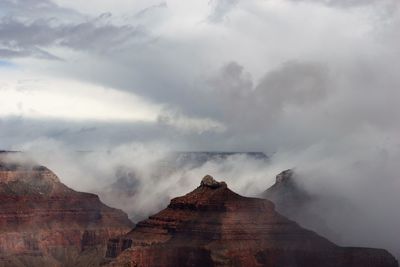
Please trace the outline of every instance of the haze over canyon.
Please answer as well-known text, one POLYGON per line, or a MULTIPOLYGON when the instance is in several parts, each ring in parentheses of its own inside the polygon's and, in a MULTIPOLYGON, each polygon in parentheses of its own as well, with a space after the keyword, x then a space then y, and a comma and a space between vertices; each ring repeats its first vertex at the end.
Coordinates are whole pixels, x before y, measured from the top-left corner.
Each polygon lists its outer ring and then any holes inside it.
POLYGON ((400 72, 397 65, 400 60, 400 0, 95 0, 0 0, 0 236, 0 266, 28 266, 31 261, 37 266, 94 266, 122 264, 145 266, 201 265, 250 266, 318 266, 331 254, 330 263, 343 266, 396 266, 395 258, 400 259, 400 183, 398 163, 400 159, 400 72), (211 188, 198 185, 207 174, 221 186, 211 188), (301 241, 310 245, 302 247, 296 245, 301 241))

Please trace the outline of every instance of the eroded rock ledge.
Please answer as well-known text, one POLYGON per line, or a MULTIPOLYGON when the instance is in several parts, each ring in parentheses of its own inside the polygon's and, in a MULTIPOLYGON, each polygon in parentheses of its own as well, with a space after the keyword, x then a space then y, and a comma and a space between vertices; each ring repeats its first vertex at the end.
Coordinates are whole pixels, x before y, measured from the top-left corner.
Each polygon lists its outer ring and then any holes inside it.
POLYGON ((224 182, 217 182, 212 176, 208 175, 206 175, 201 181, 200 186, 202 186, 212 188, 227 187, 226 183, 224 182))

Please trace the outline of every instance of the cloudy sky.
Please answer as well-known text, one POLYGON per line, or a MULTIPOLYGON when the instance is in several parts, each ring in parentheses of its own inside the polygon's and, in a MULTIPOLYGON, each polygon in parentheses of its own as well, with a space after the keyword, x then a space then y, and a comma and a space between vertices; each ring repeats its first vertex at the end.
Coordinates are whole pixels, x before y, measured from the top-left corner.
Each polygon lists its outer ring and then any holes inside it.
POLYGON ((360 134, 382 137, 381 142, 395 137, 399 129, 397 121, 400 77, 396 66, 400 56, 400 42, 397 32, 400 22, 399 2, 395 0, 267 0, 251 1, 231 0, 117 1, 43 0, 1 0, 0 6, 0 148, 5 149, 17 149, 30 142, 46 139, 55 140, 83 150, 92 150, 99 147, 106 148, 130 142, 165 142, 175 149, 190 150, 259 150, 274 153, 282 149, 305 149, 320 143, 332 142, 360 134))
MULTIPOLYGON (((270 156, 271 166, 262 167, 239 158, 225 166, 206 166, 191 173, 196 177, 209 173, 230 179, 233 188, 243 194, 249 193, 246 186, 263 190, 273 181, 274 175, 286 168, 297 167, 308 190, 349 200, 359 211, 346 213, 335 202, 324 214, 347 239, 345 245, 374 246, 388 248, 399 256, 400 188, 398 165, 400 161, 400 34, 400 1, 395 0, 143 0, 0 0, 0 149, 31 150, 49 149, 50 153, 40 159, 60 176, 65 183, 73 188, 90 191, 94 185, 107 185, 117 164, 139 164, 138 170, 151 171, 159 150, 263 151, 270 156), (75 150, 106 151, 115 150, 103 158, 76 160, 75 150)), ((175 183, 181 179, 179 175, 167 178, 155 191, 154 183, 144 183, 149 192, 169 192, 168 198, 184 193, 198 184, 198 180, 177 191, 175 183)), ((162 199, 156 194, 148 203, 162 199)), ((182 176, 191 175, 183 171, 182 176)))

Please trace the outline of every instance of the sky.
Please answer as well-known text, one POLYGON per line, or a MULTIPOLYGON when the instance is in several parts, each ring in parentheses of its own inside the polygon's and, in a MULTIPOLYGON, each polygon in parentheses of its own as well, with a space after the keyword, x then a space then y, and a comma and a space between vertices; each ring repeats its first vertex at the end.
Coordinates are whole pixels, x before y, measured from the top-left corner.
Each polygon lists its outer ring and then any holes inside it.
POLYGON ((162 140, 181 150, 253 150, 274 153, 283 148, 303 149, 321 142, 330 142, 365 130, 376 131, 388 138, 399 129, 393 119, 396 112, 387 107, 396 108, 399 80, 395 66, 400 54, 396 32, 399 21, 399 3, 393 0, 365 1, 270 0, 260 1, 221 0, 203 1, 96 1, 95 6, 91 1, 5 0, 0 2, 0 106, 1 148, 6 149, 17 149, 25 143, 38 139, 52 139, 84 150, 105 149, 129 142, 151 142, 162 140), (129 136, 121 136, 122 131, 133 133, 129 136))
MULTIPOLYGON (((89 190, 101 175, 98 163, 113 162, 104 173, 108 173, 117 165, 115 158, 125 162, 142 157, 146 164, 136 163, 144 170, 150 168, 157 150, 190 151, 261 151, 268 155, 274 164, 267 170, 239 158, 234 162, 248 167, 241 169, 229 162, 228 172, 221 166, 209 166, 210 172, 231 179, 239 193, 250 193, 242 179, 247 176, 256 177, 258 189, 273 183, 274 175, 287 168, 296 167, 309 190, 348 199, 358 209, 358 213, 345 213, 338 207, 333 207, 327 216, 335 222, 337 229, 347 234, 356 245, 374 245, 400 251, 399 236, 394 234, 400 224, 398 163, 400 159, 400 90, 400 74, 397 66, 400 59, 400 2, 396 0, 182 0, 165 1, 141 0, 95 0, 1 0, 0 5, 0 150, 48 151, 39 158, 55 170, 67 184, 75 188, 89 190), (100 160, 96 157, 82 162, 77 161, 69 152, 76 151, 114 151, 100 160), (268 179, 263 182, 261 173, 268 173, 268 179), (91 178, 85 181, 80 178, 85 174, 91 178), (359 225, 358 230, 348 225, 359 225)), ((185 193, 192 183, 177 191, 170 188, 178 178, 174 175, 167 190, 164 182, 158 192, 185 193)), ((188 173, 200 176, 208 170, 203 168, 188 173)))

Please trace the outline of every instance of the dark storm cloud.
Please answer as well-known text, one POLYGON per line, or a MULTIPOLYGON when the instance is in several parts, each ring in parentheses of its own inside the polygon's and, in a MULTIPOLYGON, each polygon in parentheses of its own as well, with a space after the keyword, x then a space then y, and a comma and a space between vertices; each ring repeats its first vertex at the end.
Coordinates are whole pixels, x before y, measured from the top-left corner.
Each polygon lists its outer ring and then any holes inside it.
POLYGON ((14 16, 21 17, 31 17, 36 15, 40 15, 41 17, 63 15, 67 14, 69 16, 74 15, 78 15, 79 13, 71 9, 63 8, 59 6, 53 2, 49 0, 2 0, 0 3, 0 15, 14 16))
MULTIPOLYGON (((88 19, 81 16, 78 22, 64 22, 55 17, 41 18, 37 18, 34 16, 29 19, 19 18, 8 13, 4 14, 0 14, 2 16, 0 20, 0 56, 5 58, 20 57, 36 57, 48 59, 59 59, 60 57, 48 51, 52 46, 59 46, 81 51, 106 53, 121 49, 131 41, 135 40, 137 41, 146 40, 146 34, 144 28, 139 26, 123 25, 115 25, 109 21, 111 14, 103 14, 97 17, 88 19)), ((4 4, 6 10, 11 10, 23 2, 6 5, 7 1, 4 4)), ((45 7, 57 10, 57 6, 51 4, 51 2, 44 2, 45 7)), ((29 1, 27 9, 34 8, 40 8, 40 4, 34 7, 34 1, 29 1)))
POLYGON ((253 132, 267 129, 276 123, 285 113, 287 109, 293 108, 307 109, 317 104, 325 99, 329 86, 329 73, 327 69, 324 65, 316 63, 311 63, 289 62, 280 67, 265 74, 255 86, 249 73, 245 71, 244 67, 235 62, 232 62, 222 67, 219 74, 210 80, 210 84, 215 90, 215 94, 220 96, 221 102, 218 104, 225 109, 222 111, 223 121, 229 121, 228 125, 237 131, 244 132, 253 132))
POLYGON ((255 89, 254 96, 255 100, 264 105, 269 106, 271 110, 282 110, 286 104, 287 105, 309 106, 323 98, 326 92, 327 86, 327 74, 323 65, 316 63, 301 63, 294 62, 290 63, 287 63, 277 70, 273 70, 265 75, 255 89))

